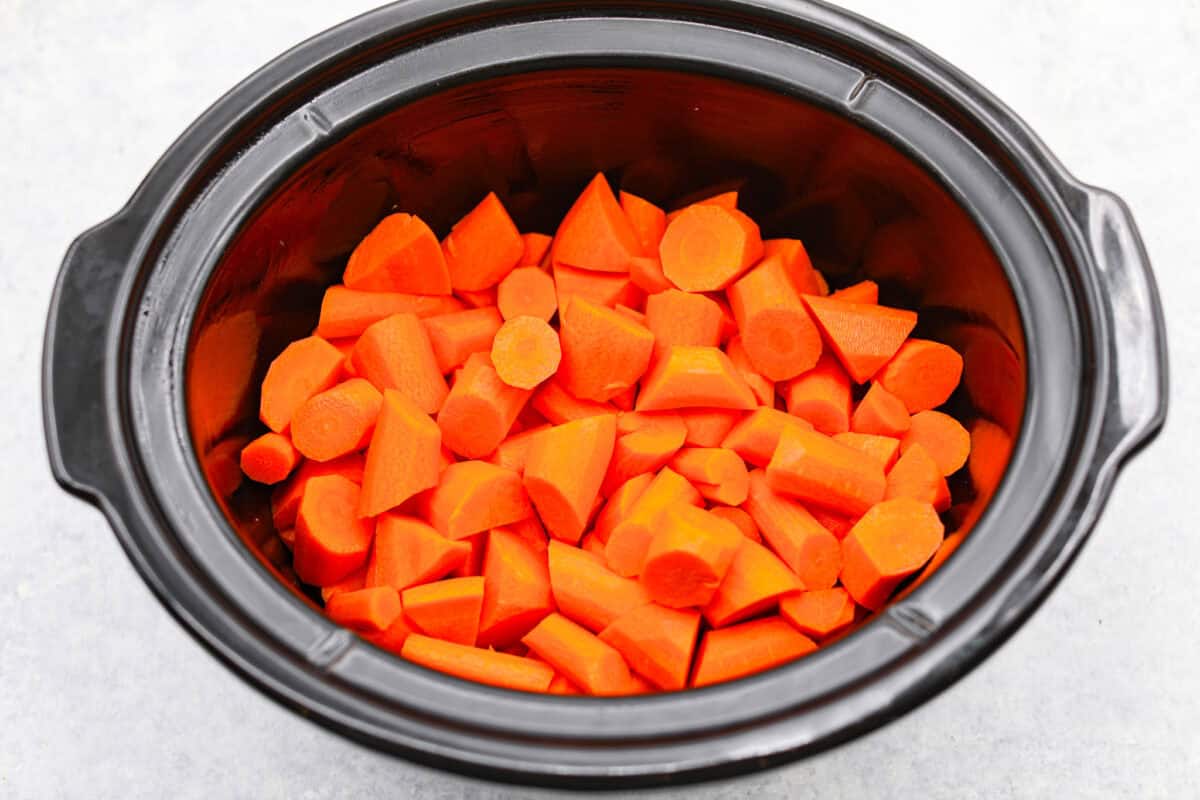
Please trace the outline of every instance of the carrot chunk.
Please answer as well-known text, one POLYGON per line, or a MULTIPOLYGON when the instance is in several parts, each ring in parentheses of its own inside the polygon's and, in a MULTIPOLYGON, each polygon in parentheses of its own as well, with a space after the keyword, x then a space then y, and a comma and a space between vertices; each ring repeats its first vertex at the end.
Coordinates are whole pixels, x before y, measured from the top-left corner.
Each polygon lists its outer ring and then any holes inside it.
POLYGON ((485 306, 432 317, 422 320, 440 372, 445 374, 460 366, 474 353, 490 351, 493 341, 503 322, 496 306, 485 306))
POLYGON ((659 251, 665 276, 677 287, 686 291, 714 291, 724 289, 761 257, 763 246, 758 226, 742 212, 717 205, 695 205, 685 209, 669 223, 662 238, 659 251))
POLYGON ((430 295, 389 292, 364 291, 350 288, 343 285, 333 285, 326 290, 322 301, 316 335, 328 339, 358 336, 374 323, 398 313, 410 313, 422 318, 452 313, 463 310, 463 303, 451 295, 430 295))
POLYGON ((497 303, 499 311, 506 321, 522 316, 533 316, 547 323, 557 311, 557 293, 553 278, 538 267, 527 266, 514 269, 500 282, 497 292, 497 303))
POLYGON ((830 299, 861 304, 878 304, 879 292, 878 286, 874 281, 866 280, 829 294, 830 299))
POLYGON ((700 407, 678 409, 674 412, 682 419, 687 430, 685 443, 692 446, 703 447, 718 447, 734 426, 744 417, 743 411, 739 410, 700 407))
POLYGON ((765 542, 774 552, 800 579, 804 588, 815 589, 833 586, 842 567, 840 546, 836 537, 816 520, 803 505, 781 496, 771 489, 763 472, 756 470, 750 474, 750 486, 747 500, 743 506, 757 525, 765 542))
POLYGON ((619 194, 620 206, 625 213, 641 248, 641 254, 646 256, 657 255, 660 243, 667 226, 665 211, 641 197, 621 190, 619 194))
POLYGON ((780 617, 769 617, 709 631, 705 634, 697 652, 691 685, 697 688, 749 676, 789 662, 816 650, 815 644, 780 617))
POLYGON ((492 528, 504 526, 528 517, 533 513, 520 476, 516 473, 483 461, 462 461, 449 466, 442 472, 439 484, 431 491, 421 495, 423 516, 442 534, 452 539, 461 539, 492 528))
POLYGON ((912 444, 901 456, 887 475, 885 499, 904 497, 931 504, 940 512, 948 510, 951 503, 951 496, 944 476, 937 463, 921 444, 912 444))
POLYGON ((639 576, 651 541, 664 512, 678 505, 701 505, 701 498, 697 490, 686 480, 669 468, 664 467, 632 506, 627 517, 611 531, 605 546, 605 558, 608 565, 617 574, 627 577, 639 576))
POLYGON ((535 437, 527 458, 524 473, 524 485, 545 526, 555 538, 572 543, 578 542, 586 527, 612 456, 616 432, 616 418, 612 414, 581 419, 551 428, 535 437))
POLYGON ((646 371, 654 345, 654 336, 650 331, 613 310, 595 304, 581 298, 575 298, 562 313, 560 330, 562 357, 559 375, 563 387, 576 398, 604 402, 636 383, 646 371))
POLYGON ((616 410, 613 406, 604 403, 580 399, 571 394, 557 378, 548 381, 538 388, 531 400, 530 405, 550 423, 559 424, 592 416, 611 414, 616 410))
POLYGON ((851 409, 851 387, 849 377, 835 358, 826 353, 814 368, 784 384, 783 393, 789 413, 806 420, 819 432, 829 435, 845 432, 850 429, 851 409))
POLYGON ((721 447, 731 450, 744 460, 757 466, 764 467, 770 462, 785 428, 797 427, 803 430, 812 430, 812 425, 806 420, 773 408, 760 407, 739 421, 734 426, 722 440, 721 447))
POLYGON ((710 625, 717 628, 736 623, 771 609, 784 596, 804 588, 798 576, 765 547, 752 541, 745 541, 737 551, 723 579, 703 612, 710 625))
POLYGON ((804 300, 826 339, 852 379, 857 383, 865 383, 896 354, 916 324, 917 316, 914 312, 877 305, 855 303, 807 295, 804 300))
POLYGON ((958 471, 966 463, 971 447, 971 437, 964 427, 951 416, 937 411, 928 410, 919 412, 911 417, 911 427, 901 440, 901 453, 919 443, 933 458, 944 476, 948 476, 958 471))
POLYGON ((629 281, 640 290, 649 294, 659 293, 675 288, 673 284, 667 279, 663 272, 661 261, 657 255, 635 257, 630 261, 629 281))
MULTIPOLYGON (((321 587, 321 593, 322 601, 327 603, 336 595, 347 592, 357 591, 366 587, 366 568, 362 567, 355 570, 342 579, 321 587)), ((293 529, 293 550, 295 532, 293 529)))
POLYGON ((666 354, 656 362, 644 379, 635 408, 640 411, 667 410, 702 407, 709 408, 751 410, 758 405, 753 393, 726 355, 718 347, 688 346, 672 346, 666 354))
POLYGON ((531 390, 513 387, 503 381, 487 353, 475 353, 470 356, 456 380, 437 417, 437 424, 441 431, 442 440, 451 451, 466 458, 480 458, 493 452, 505 438, 531 395, 531 390))
POLYGON ((330 585, 346 577, 366 564, 374 532, 374 520, 358 518, 359 487, 341 475, 326 475, 308 479, 297 513, 293 568, 303 582, 320 586, 330 585))
POLYGON ((560 265, 594 271, 628 273, 630 258, 642 253, 642 246, 626 214, 622 209, 603 174, 599 172, 587 186, 565 216, 556 234, 551 252, 551 259, 556 268, 560 265))
POLYGON ((634 609, 616 619, 599 634, 600 639, 614 648, 622 655, 631 668, 659 689, 671 692, 685 688, 699 629, 700 615, 694 611, 673 609, 654 604, 647 604, 634 609))
POLYGON ((822 352, 821 337, 801 298, 790 280, 781 257, 775 256, 766 259, 730 287, 727 293, 743 344, 754 368, 769 379, 775 381, 791 379, 815 366, 822 352))
POLYGON ((551 587, 555 602, 560 612, 572 620, 598 633, 628 611, 651 602, 649 595, 640 582, 616 575, 593 555, 585 551, 557 541, 551 541, 548 548, 548 561, 551 587))
POLYGON ((410 587, 402 592, 401 597, 405 615, 425 634, 440 639, 465 645, 474 645, 477 636, 484 593, 485 578, 476 576, 450 579, 410 587))
POLYGON ((498 294, 496 286, 491 288, 475 291, 470 291, 462 289, 456 289, 456 296, 459 297, 464 305, 469 308, 489 308, 497 306, 498 294))
POLYGON ((549 429, 550 425, 540 425, 514 434, 510 435, 499 444, 488 458, 489 462, 521 474, 523 474, 526 461, 535 435, 549 429))
POLYGON ((766 470, 767 483, 775 490, 840 513, 856 516, 866 512, 871 506, 883 499, 886 483, 884 472, 877 462, 864 453, 817 432, 792 427, 784 430, 775 453, 766 470))
POLYGON ((553 238, 546 234, 531 232, 522 234, 523 252, 519 263, 523 266, 537 266, 541 265, 552 244, 553 238))
POLYGON ((628 693, 632 680, 628 667, 619 652, 592 633, 558 613, 551 613, 521 639, 531 650, 587 693, 595 695, 616 695, 628 693))
POLYGON ((641 581, 653 599, 659 604, 673 608, 704 606, 711 600, 740 547, 746 540, 732 523, 705 510, 687 504, 668 509, 660 518, 659 527, 649 543, 641 571, 641 581))
POLYGON ((613 529, 628 517, 637 500, 654 479, 654 472, 646 472, 630 478, 609 494, 608 500, 595 520, 592 535, 603 557, 604 547, 613 529))
POLYGON ((516 534, 503 528, 496 528, 489 533, 483 565, 484 593, 477 642, 480 647, 503 647, 518 641, 545 616, 555 609, 551 588, 546 554, 538 552, 526 541, 516 534))
POLYGON ((405 659, 424 667, 467 680, 518 691, 533 692, 549 692, 555 673, 552 667, 541 661, 447 641, 413 633, 406 640, 400 653, 405 659))
POLYGON ((856 408, 850 422, 852 432, 898 438, 904 436, 911 426, 910 416, 902 401, 877 382, 873 382, 871 386, 856 408))
POLYGON ((381 407, 367 453, 363 473, 359 512, 363 516, 373 516, 399 505, 420 492, 435 486, 439 478, 442 435, 435 422, 410 399, 402 393, 389 389, 384 392, 381 407))
POLYGON ((900 443, 898 439, 888 436, 851 432, 834 435, 834 440, 840 443, 854 448, 870 456, 879 462, 886 473, 892 469, 900 455, 900 443))
POLYGON ((841 582, 857 603, 875 611, 881 609, 900 581, 919 570, 933 555, 942 541, 943 526, 933 506, 908 498, 896 498, 879 503, 865 514, 842 543, 844 565, 841 574, 841 582))
POLYGON ((365 579, 365 586, 389 586, 399 591, 442 578, 462 566, 470 555, 471 547, 466 541, 448 539, 421 520, 396 513, 387 513, 379 516, 365 579))
POLYGON ((414 626, 404 616, 403 610, 386 629, 376 632, 359 632, 360 636, 377 647, 396 655, 401 655, 403 646, 409 636, 415 633, 414 626))
POLYGON ((510 386, 525 389, 532 389, 553 375, 558 369, 561 359, 561 348, 558 334, 547 322, 535 316, 518 316, 507 320, 496 334, 491 349, 492 362, 501 380, 510 386))
POLYGON ((479 204, 456 224, 442 245, 450 281, 455 290, 480 291, 493 287, 517 266, 524 252, 524 244, 517 229, 495 192, 488 194, 479 204))
POLYGON ((240 456, 240 465, 242 470, 251 480, 265 484, 276 484, 286 479, 301 460, 300 454, 287 436, 273 432, 268 432, 247 444, 242 450, 240 456))
POLYGON ((438 411, 448 392, 427 334, 419 318, 412 314, 403 313, 391 316, 373 324, 365 330, 358 340, 351 361, 358 374, 369 381, 380 391, 395 389, 407 395, 426 413, 432 414, 438 411))
POLYGON ((853 624, 855 617, 855 603, 846 590, 840 587, 801 592, 782 599, 780 603, 780 615, 794 626, 802 633, 816 639, 826 639, 839 633, 853 624))
POLYGON ((903 344, 892 358, 879 372, 877 378, 878 382, 903 402, 910 414, 938 407, 947 401, 958 385, 962 376, 964 363, 961 355, 952 348, 942 343, 920 339, 909 339, 903 344))
POLYGON ((353 378, 311 397, 294 414, 291 427, 292 443, 305 457, 317 461, 328 461, 361 449, 370 441, 382 404, 382 396, 370 382, 361 378, 353 378))
POLYGON ((360 454, 356 453, 327 462, 304 461, 285 484, 278 486, 272 494, 271 502, 273 526, 280 531, 293 527, 300 502, 308 481, 313 477, 335 474, 343 476, 353 483, 358 484, 363 481, 364 461, 360 454))
POLYGON ((718 505, 711 508, 710 512, 731 522, 737 527, 747 539, 757 543, 762 541, 760 532, 752 517, 742 508, 718 505))
POLYGON ((399 292, 426 295, 449 295, 451 291, 451 277, 436 237, 425 222, 413 215, 398 213, 384 217, 351 254, 344 275, 345 284, 348 288, 380 292, 399 292))
POLYGON ((556 264, 553 269, 553 275, 560 321, 571 299, 577 296, 596 304, 610 308, 620 305, 632 307, 641 305, 644 298, 643 292, 631 279, 630 273, 598 272, 574 268, 561 264, 556 264))
POLYGON ((655 473, 669 462, 684 444, 687 430, 681 417, 676 414, 649 415, 636 412, 626 412, 618 416, 617 427, 618 436, 602 487, 603 494, 610 495, 631 478, 644 473, 655 473))
POLYGON ((330 598, 326 605, 326 613, 332 621, 358 631, 371 632, 379 632, 388 628, 401 614, 401 603, 399 593, 391 586, 379 586, 341 593, 330 598))
POLYGON ((744 462, 740 456, 732 450, 723 448, 699 448, 689 447, 681 449, 671 460, 670 467, 688 480, 706 500, 727 505, 739 505, 745 501, 748 491, 748 473, 744 462))
POLYGON ((262 382, 260 405, 260 419, 275 433, 286 433, 295 412, 313 396, 334 386, 342 377, 343 355, 321 337, 313 336, 292 342, 272 361, 262 382))
POLYGON ((970 430, 970 452, 968 460, 968 469, 974 486, 981 495, 989 495, 998 485, 1003 475, 1010 456, 1012 445, 1011 437, 999 426, 985 419, 979 419, 972 423, 970 430))
POLYGON ((725 350, 731 361, 753 393, 760 405, 773 408, 775 403, 775 382, 758 372, 751 361, 740 336, 736 335, 729 339, 725 350))
POLYGON ((715 347, 720 343, 721 321, 721 309, 715 302, 703 295, 671 289, 649 296, 646 301, 646 325, 654 336, 654 358, 662 358, 673 345, 687 345, 715 347))
POLYGON ((823 280, 820 275, 814 268, 810 258, 802 242, 796 239, 775 239, 764 241, 763 258, 778 256, 782 259, 789 278, 796 290, 801 294, 822 295, 827 293, 823 287, 823 280))

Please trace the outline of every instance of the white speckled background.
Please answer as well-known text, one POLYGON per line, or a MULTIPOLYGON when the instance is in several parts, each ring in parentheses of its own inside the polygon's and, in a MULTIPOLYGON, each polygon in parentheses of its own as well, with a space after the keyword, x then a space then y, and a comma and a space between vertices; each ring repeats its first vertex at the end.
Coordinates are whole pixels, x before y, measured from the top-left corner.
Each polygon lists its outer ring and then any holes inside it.
MULTIPOLYGON (((171 0, 0 0, 0 545, 0 798, 503 797, 512 792, 407 765, 348 743, 266 700, 209 656, 160 607, 131 567, 98 511, 60 491, 50 477, 42 437, 39 388, 42 326, 54 276, 70 239, 118 209, 163 150, 197 114, 234 83, 289 46, 373 5, 367 0, 261 0, 255 3, 171 0)), ((1194 602, 1200 543, 1195 507, 1200 397, 1200 203, 1200 1, 1058 0, 845 0, 854 9, 913 37, 974 76, 1025 117, 1077 176, 1120 193, 1134 210, 1155 266, 1167 311, 1173 369, 1171 418, 1163 437, 1128 467, 1091 542, 1052 598, 1007 645, 964 680, 904 719, 822 757, 762 775, 659 795, 698 798, 811 798, 1200 797, 1200 650, 1194 602)))

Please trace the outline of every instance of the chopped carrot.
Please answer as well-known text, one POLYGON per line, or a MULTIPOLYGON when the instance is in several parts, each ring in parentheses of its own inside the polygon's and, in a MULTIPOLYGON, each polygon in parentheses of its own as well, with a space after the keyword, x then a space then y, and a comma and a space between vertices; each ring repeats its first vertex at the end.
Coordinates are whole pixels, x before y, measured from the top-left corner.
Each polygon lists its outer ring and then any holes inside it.
POLYGON ((636 386, 631 386, 612 397, 609 401, 613 407, 621 411, 632 411, 636 403, 637 390, 636 386))
POLYGON ((339 593, 331 597, 326 604, 326 613, 332 621, 358 631, 377 633, 388 628, 401 615, 401 603, 399 593, 391 586, 377 586, 353 591, 339 593))
POLYGON ((560 320, 571 298, 579 297, 599 305, 611 308, 621 304, 631 307, 640 306, 644 297, 642 290, 632 281, 629 273, 596 272, 574 268, 558 263, 553 269, 553 275, 560 320))
POLYGON ((500 282, 497 292, 497 304, 501 315, 506 321, 521 316, 531 316, 547 322, 553 317, 557 310, 557 293, 553 278, 538 267, 528 266, 515 269, 500 282))
POLYGON ((513 434, 511 434, 499 444, 488 458, 489 462, 523 475, 525 465, 534 436, 543 431, 549 429, 550 425, 541 425, 513 434))
POLYGON ((727 505, 739 505, 746 500, 748 489, 748 474, 745 463, 739 455, 732 450, 723 448, 702 448, 688 447, 679 451, 670 461, 671 468, 688 480, 706 500, 727 505))
POLYGON ((921 444, 914 444, 904 451, 892 469, 888 472, 885 499, 907 497, 933 505, 939 512, 948 510, 951 503, 951 496, 944 476, 936 461, 921 444))
POLYGON ((544 554, 548 547, 549 537, 539 518, 535 514, 526 518, 504 526, 503 530, 510 532, 518 537, 536 553, 544 554))
POLYGON ((398 313, 410 313, 423 318, 461 311, 464 307, 461 301, 451 295, 434 295, 365 291, 349 288, 343 285, 334 285, 325 290, 315 335, 329 339, 358 336, 372 324, 398 313))
POLYGON ((382 404, 382 396, 370 382, 361 378, 352 378, 310 398, 294 414, 291 427, 292 442, 297 450, 307 458, 317 461, 328 461, 361 449, 370 441, 382 404))
POLYGON ((614 310, 631 321, 646 327, 646 316, 644 312, 619 304, 614 307, 614 310))
POLYGON ((872 383, 865 396, 860 401, 851 418, 850 429, 855 433, 875 435, 898 438, 904 436, 911 426, 911 419, 904 403, 877 381, 872 383))
POLYGON ((660 243, 666 229, 666 214, 661 208, 640 197, 621 190, 619 194, 620 206, 626 215, 641 247, 641 253, 646 256, 657 255, 660 243))
POLYGON ((297 512, 293 567, 300 579, 306 583, 321 586, 330 585, 346 577, 366 564, 374 533, 374 520, 358 518, 359 487, 342 476, 337 474, 314 477, 308 480, 297 512))
POLYGON ((387 629, 376 632, 359 632, 364 639, 377 647, 396 655, 401 655, 403 646, 408 637, 415 633, 414 626, 405 617, 402 611, 387 629))
POLYGON ((742 186, 742 180, 734 182, 724 182, 720 188, 712 186, 689 194, 678 200, 679 206, 667 215, 668 222, 673 220, 686 210, 695 206, 710 205, 732 210, 737 208, 739 193, 737 189, 724 189, 724 186, 732 185, 738 187, 742 186))
POLYGON ((874 281, 866 280, 829 294, 830 299, 861 304, 878 304, 879 296, 879 287, 874 281))
MULTIPOLYGON (((342 593, 361 590, 366 587, 367 567, 360 567, 352 572, 342 579, 321 587, 322 602, 328 603, 331 598, 342 593)), ((293 551, 294 549, 294 529, 293 531, 293 551)))
POLYGON ((357 485, 363 481, 364 461, 362 456, 356 453, 327 462, 304 461, 288 482, 277 487, 272 494, 271 503, 273 524, 276 530, 283 530, 294 526, 299 505, 308 481, 312 478, 324 475, 339 474, 357 485))
POLYGON ((551 236, 545 234, 532 232, 522 234, 523 252, 519 264, 523 266, 537 266, 541 264, 549 250, 553 240, 551 236))
POLYGON ((448 539, 421 520, 396 513, 385 513, 377 519, 375 536, 365 578, 365 586, 389 586, 399 591, 442 578, 462 566, 470 555, 471 547, 466 541, 448 539))
POLYGON ((389 389, 384 392, 381 407, 368 449, 363 473, 359 512, 363 516, 373 516, 403 503, 420 492, 436 486, 441 470, 442 434, 435 422, 403 393, 389 389))
POLYGON ((632 610, 616 619, 599 634, 599 638, 617 650, 632 669, 661 690, 673 691, 685 688, 699 630, 700 614, 694 611, 673 609, 654 604, 646 604, 632 610))
POLYGON ((972 424, 970 430, 971 441, 968 468, 974 486, 981 495, 990 495, 998 485, 1003 475, 1011 453, 1012 441, 1008 434, 996 424, 984 419, 977 419, 972 424))
POLYGON ((796 239, 775 239, 764 241, 763 259, 778 256, 782 258, 789 277, 796 290, 801 294, 810 294, 821 295, 829 293, 823 290, 821 276, 814 268, 808 254, 801 241, 796 239))
POLYGON ((801 592, 780 600, 780 615, 794 626, 802 633, 815 639, 826 639, 841 632, 853 624, 855 617, 855 602, 843 587, 832 588, 801 592))
POLYGON ((857 519, 848 517, 814 506, 810 511, 811 516, 823 527, 831 533, 840 541, 849 533, 857 519))
POLYGON ((763 248, 758 226, 742 212, 717 205, 695 205, 686 209, 669 223, 660 245, 660 255, 665 276, 677 287, 686 291, 714 291, 726 288, 761 257, 763 248))
POLYGON ((649 415, 637 412, 627 412, 619 415, 617 419, 618 436, 602 487, 604 495, 610 495, 631 478, 641 474, 655 473, 668 463, 685 442, 687 430, 681 417, 676 414, 649 415))
POLYGON ((720 447, 723 440, 744 415, 741 410, 735 410, 711 408, 687 408, 674 411, 682 418, 687 431, 686 444, 699 447, 720 447))
POLYGON ((479 291, 493 287, 518 265, 524 252, 524 244, 517 229, 495 192, 488 194, 479 204, 456 224, 442 245, 451 284, 456 290, 479 291))
POLYGON ((438 411, 448 392, 427 334, 420 320, 414 314, 394 314, 369 326, 360 337, 351 359, 358 374, 369 381, 380 391, 395 389, 407 395, 426 413, 432 414, 438 411))
POLYGON ((731 362, 740 373, 743 379, 751 389, 760 405, 774 408, 775 400, 775 383, 757 371, 751 362, 740 336, 734 335, 728 342, 726 346, 726 352, 731 362))
POLYGON ((271 431, 250 442, 241 450, 240 459, 241 468, 250 479, 256 482, 266 484, 277 484, 284 480, 294 470, 301 460, 300 454, 287 436, 271 431))
POLYGON ((780 598, 805 588, 800 579, 785 563, 763 546, 751 541, 745 541, 737 552, 717 590, 703 610, 704 616, 712 627, 719 628, 756 616, 774 607, 780 598))
POLYGON ((470 291, 462 289, 456 289, 456 295, 467 308, 483 308, 496 307, 498 302, 498 292, 497 287, 491 287, 486 289, 475 291, 470 291))
POLYGON ((551 258, 556 268, 560 265, 594 271, 628 273, 630 258, 642 253, 642 246, 628 217, 619 204, 603 174, 599 172, 587 186, 565 216, 556 234, 551 252, 551 258))
POLYGON ((664 467, 632 506, 628 515, 611 532, 605 546, 605 559, 610 568, 619 575, 630 577, 640 574, 646 553, 663 513, 676 506, 687 505, 700 506, 701 498, 697 490, 687 481, 668 467, 664 467))
POLYGON ((559 317, 562 355, 559 377, 565 389, 577 398, 603 402, 631 386, 641 378, 649 363, 654 344, 654 336, 649 330, 627 319, 615 311, 576 297, 559 317))
POLYGON ((835 584, 842 565, 840 548, 837 538, 818 522, 803 505, 777 494, 769 485, 762 471, 756 470, 750 474, 750 487, 747 500, 743 506, 757 525, 764 541, 774 552, 800 579, 805 589, 827 588, 835 584))
POLYGON ((910 414, 935 408, 946 402, 957 387, 962 376, 964 363, 962 356, 952 348, 942 343, 920 339, 908 339, 879 372, 877 378, 878 382, 901 400, 910 414))
POLYGON ((878 462, 868 455, 817 432, 791 427, 784 430, 775 453, 766 470, 767 483, 775 490, 834 511, 854 516, 864 513, 883 498, 886 486, 885 475, 878 462))
POLYGON ((451 281, 437 238, 423 220, 411 214, 396 213, 385 217, 359 244, 351 254, 344 275, 345 284, 348 288, 378 292, 398 292, 425 295, 450 295, 451 281))
POLYGON ((749 676, 794 660, 815 650, 815 644, 784 620, 774 616, 709 631, 705 634, 697 651, 691 685, 697 688, 749 676))
POLYGON ((711 600, 739 549, 747 540, 731 522, 701 509, 686 504, 667 509, 660 517, 657 530, 651 538, 641 570, 641 582, 655 602, 673 608, 704 606, 711 600))
POLYGON ((536 437, 529 451, 524 472, 524 485, 545 526, 555 538, 572 543, 578 542, 587 526, 592 507, 596 501, 613 452, 616 432, 616 418, 612 414, 581 419, 550 428, 536 437))
POLYGON ((649 296, 646 301, 646 325, 654 336, 654 358, 662 358, 673 345, 689 345, 714 347, 720 344, 721 310, 716 303, 704 295, 671 289, 649 296))
POLYGON ((724 292, 710 292, 705 295, 717 304, 721 311, 721 330, 720 339, 722 344, 726 343, 738 333, 737 324, 724 292))
POLYGON ((400 654, 406 659, 421 666, 460 678, 516 691, 537 692, 549 692, 555 673, 552 667, 541 661, 452 642, 413 633, 407 637, 400 654))
POLYGON ((916 444, 922 445, 934 459, 943 475, 949 476, 955 473, 966 463, 971 447, 971 437, 965 428, 953 417, 938 411, 927 410, 919 412, 911 417, 911 427, 901 440, 901 449, 902 453, 916 444))
POLYGON ((344 356, 321 337, 313 336, 292 342, 272 361, 262 382, 260 406, 260 420, 276 433, 286 433, 295 412, 313 396, 334 386, 342 377, 344 356))
POLYGON ((554 677, 546 691, 550 694, 565 695, 579 695, 583 693, 566 677, 558 673, 554 673, 554 677))
POLYGON ((449 579, 411 587, 402 592, 402 602, 405 615, 423 633, 436 638, 465 645, 474 645, 477 636, 484 593, 485 578, 476 576, 449 579))
POLYGON ((492 362, 501 380, 509 386, 525 389, 532 389, 553 375, 558 370, 562 355, 558 333, 545 320, 532 316, 518 316, 507 319, 496 334, 491 347, 492 362))
POLYGON ((658 293, 675 288, 673 284, 664 275, 661 261, 657 255, 651 256, 639 256, 631 259, 629 277, 632 284, 647 294, 658 293))
POLYGON ((598 632, 632 609, 650 602, 650 598, 644 587, 637 581, 616 575, 599 559, 585 551, 557 541, 551 541, 548 550, 548 559, 551 587, 559 611, 569 618, 593 631, 598 632))
POLYGON ((955 552, 965 539, 965 532, 961 530, 945 537, 932 557, 919 574, 909 582, 897 596, 897 599, 901 599, 917 589, 921 585, 955 552))
POLYGON ((619 652, 592 633, 558 613, 551 613, 521 639, 531 650, 587 693, 595 695, 609 695, 626 694, 632 681, 628 667, 619 652))
POLYGON ((821 337, 799 294, 791 283, 781 256, 766 259, 728 288, 727 294, 747 355, 755 369, 770 380, 779 381, 791 379, 815 366, 822 352, 821 337))
POLYGON ((485 306, 427 318, 423 322, 439 371, 445 375, 464 363, 471 354, 490 351, 493 341, 503 322, 500 314, 495 306, 485 306))
POLYGON ((731 522, 738 527, 744 536, 753 542, 761 543, 762 539, 758 527, 751 516, 742 508, 718 505, 711 508, 710 512, 731 522))
POLYGON ((502 527, 489 532, 486 552, 483 565, 484 593, 477 643, 482 647, 503 647, 517 641, 544 617, 555 609, 551 589, 546 555, 537 553, 524 539, 502 527))
POLYGON ((202 461, 203 470, 215 495, 221 498, 229 498, 242 484, 244 473, 240 461, 241 450, 251 441, 251 436, 235 435, 223 439, 211 446, 203 456, 202 461))
POLYGON ((449 466, 442 473, 438 486, 422 495, 423 516, 442 534, 452 539, 461 539, 492 528, 504 526, 528 517, 533 513, 520 476, 516 473, 483 461, 462 461, 449 466))
POLYGON ((519 414, 531 395, 531 390, 512 387, 503 381, 493 366, 491 357, 485 353, 475 353, 470 356, 456 380, 437 417, 443 443, 453 452, 467 458, 480 458, 493 452, 507 436, 519 414))
POLYGON ((577 398, 567 390, 558 377, 548 381, 538 388, 529 404, 551 424, 561 424, 578 419, 614 413, 616 407, 603 403, 577 398))
POLYGON ((796 427, 805 430, 812 430, 812 425, 807 420, 773 408, 760 407, 738 421, 721 442, 721 447, 731 450, 746 461, 757 466, 764 467, 770 462, 785 428, 796 427))
POLYGON ((837 360, 831 354, 825 353, 814 368, 786 383, 782 391, 789 413, 806 420, 819 432, 829 435, 845 432, 850 429, 851 409, 851 390, 850 379, 837 360))
POLYGON ((489 532, 480 532, 458 540, 467 544, 469 551, 467 556, 462 565, 452 570, 448 575, 454 578, 478 576, 482 574, 482 565, 489 532))
POLYGON ((581 540, 579 546, 581 550, 590 554, 599 560, 601 564, 604 563, 604 543, 599 540, 593 532, 585 535, 581 540))
POLYGON ((865 383, 896 354, 916 324, 917 316, 915 312, 871 304, 864 304, 807 295, 804 300, 826 339, 852 379, 857 383, 865 383))
POLYGON ((665 355, 658 359, 644 378, 635 408, 640 411, 667 410, 698 407, 749 410, 758 406, 753 393, 723 351, 716 347, 678 346, 671 347, 665 355))
POLYGON ((919 570, 933 555, 942 541, 943 526, 933 506, 908 498, 896 498, 879 503, 867 512, 842 543, 844 565, 841 574, 841 582, 857 603, 873 611, 880 610, 901 580, 919 570))
POLYGON ((898 439, 890 436, 851 432, 834 435, 834 440, 840 443, 854 448, 876 459, 880 464, 886 473, 892 469, 900 455, 900 443, 898 439))
POLYGON ((653 480, 655 476, 653 472, 646 472, 630 478, 609 494, 608 499, 600 513, 596 517, 591 536, 592 536, 602 552, 612 530, 627 518, 637 500, 653 480))

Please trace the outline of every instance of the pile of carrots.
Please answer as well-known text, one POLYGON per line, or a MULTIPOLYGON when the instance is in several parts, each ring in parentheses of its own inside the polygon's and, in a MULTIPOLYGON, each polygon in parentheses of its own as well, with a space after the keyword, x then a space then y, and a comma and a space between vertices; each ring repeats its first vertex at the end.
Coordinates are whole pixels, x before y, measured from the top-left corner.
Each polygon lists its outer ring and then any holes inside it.
POLYGON ((260 420, 270 429, 241 451, 242 470, 254 481, 275 485, 271 511, 301 581, 320 588, 328 617, 411 662, 470 680, 523 691, 617 695, 707 686, 791 662, 841 635, 950 555, 960 535, 945 537, 942 516, 952 501, 946 478, 967 465, 994 483, 1007 458, 1007 434, 983 420, 971 431, 940 410, 960 383, 963 359, 946 344, 911 337, 918 314, 879 304, 878 287, 869 280, 831 293, 798 240, 767 240, 729 192, 667 213, 642 198, 613 190, 599 174, 573 204, 554 236, 520 232, 497 196, 489 195, 440 241, 422 219, 400 212, 384 218, 350 255, 342 284, 327 289, 314 335, 290 344, 272 363, 261 386, 260 420))

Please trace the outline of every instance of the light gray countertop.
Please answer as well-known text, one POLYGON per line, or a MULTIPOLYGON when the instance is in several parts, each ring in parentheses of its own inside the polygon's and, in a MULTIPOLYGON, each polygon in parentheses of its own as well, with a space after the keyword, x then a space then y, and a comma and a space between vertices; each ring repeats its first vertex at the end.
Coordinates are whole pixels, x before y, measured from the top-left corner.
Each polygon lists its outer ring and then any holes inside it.
MULTIPOLYGON (((128 562, 98 510, 61 492, 50 477, 42 438, 39 379, 42 328, 54 276, 69 240, 116 210, 172 139, 228 87, 291 45, 371 6, 366 0, 274 0, 255 3, 116 0, 0 0, 0 473, 0 797, 502 797, 512 792, 411 766, 349 743, 267 700, 203 651, 159 605, 128 562)), ((1026 119, 1077 176, 1123 195, 1140 223, 1165 301, 1172 353, 1172 414, 1164 434, 1126 469, 1090 543, 1050 600, 1010 642, 965 679, 905 718, 838 750, 770 773, 670 793, 677 798, 803 798, 1200 797, 1200 650, 1194 605, 1200 550, 1196 511, 1200 396, 1200 205, 1200 4, 1195 0, 1060 0, 846 0, 851 7, 916 39, 981 81, 1026 119)))

